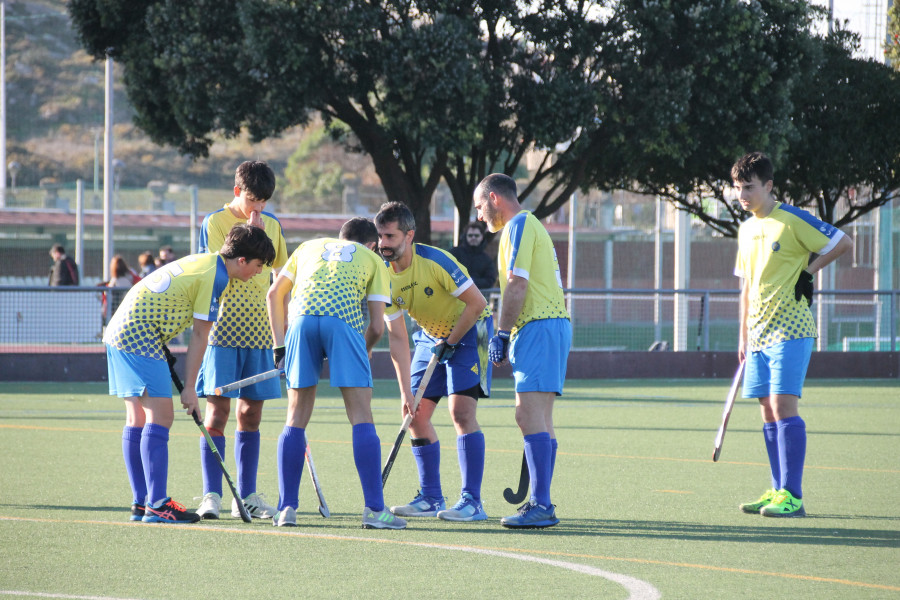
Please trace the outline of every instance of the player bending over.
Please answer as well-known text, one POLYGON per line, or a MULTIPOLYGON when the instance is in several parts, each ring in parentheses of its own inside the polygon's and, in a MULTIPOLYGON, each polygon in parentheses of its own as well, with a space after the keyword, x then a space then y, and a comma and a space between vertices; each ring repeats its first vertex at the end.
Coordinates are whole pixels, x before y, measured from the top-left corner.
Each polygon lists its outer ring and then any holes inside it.
POLYGON ((192 255, 168 264, 154 272, 131 288, 108 324, 103 340, 107 346, 109 393, 125 399, 126 423, 123 431, 122 444, 126 467, 133 494, 132 520, 145 522, 188 523, 199 521, 200 516, 187 510, 167 495, 168 440, 174 417, 170 374, 164 351, 164 345, 192 324, 193 330, 186 357, 185 386, 180 402, 189 415, 198 410, 198 400, 195 387, 211 325, 218 317, 219 301, 230 279, 248 280, 259 273, 275 259, 275 249, 263 230, 247 225, 237 225, 229 232, 219 253, 192 255))
POLYGON ((274 356, 277 367, 284 367, 288 389, 288 407, 286 423, 278 442, 279 503, 272 522, 276 526, 295 526, 300 483, 306 447, 306 430, 314 405, 317 385, 324 358, 329 358, 330 386, 340 388, 351 425, 354 460, 362 486, 364 499, 362 526, 366 528, 404 529, 407 523, 385 510, 380 472, 381 448, 371 412, 372 382, 369 353, 383 333, 385 304, 390 303, 390 285, 386 266, 371 249, 377 238, 374 225, 366 219, 356 218, 344 224, 337 239, 325 238, 304 242, 293 253, 267 294, 269 317, 275 345, 274 356), (363 300, 367 302, 370 320, 367 328, 360 308, 363 300), (285 300, 289 322, 285 327, 285 300))

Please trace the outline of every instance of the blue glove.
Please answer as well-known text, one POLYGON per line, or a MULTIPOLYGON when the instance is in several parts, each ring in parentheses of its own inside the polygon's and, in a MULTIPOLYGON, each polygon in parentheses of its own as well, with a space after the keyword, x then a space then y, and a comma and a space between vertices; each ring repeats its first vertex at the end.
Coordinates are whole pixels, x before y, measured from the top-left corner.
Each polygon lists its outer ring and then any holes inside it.
POLYGON ((450 344, 445 341, 442 343, 435 344, 432 348, 432 353, 436 356, 439 363, 446 364, 452 357, 459 345, 460 344, 450 344))
POLYGON ((510 337, 510 331, 499 330, 491 339, 489 343, 488 355, 492 363, 497 364, 501 363, 507 359, 510 337))
POLYGON ((281 346, 273 348, 273 355, 275 367, 277 369, 284 370, 285 366, 285 360, 286 350, 285 346, 281 346))

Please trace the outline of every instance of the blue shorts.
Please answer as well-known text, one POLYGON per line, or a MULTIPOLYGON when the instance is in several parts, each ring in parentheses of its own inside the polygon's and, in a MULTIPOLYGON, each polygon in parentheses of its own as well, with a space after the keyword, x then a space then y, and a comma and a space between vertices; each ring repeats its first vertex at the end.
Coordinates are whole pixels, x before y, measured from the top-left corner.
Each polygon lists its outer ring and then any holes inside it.
POLYGON ((562 395, 567 365, 567 360, 571 345, 572 333, 571 324, 568 319, 555 318, 531 321, 518 330, 509 347, 509 361, 512 367, 516 392, 553 392, 557 395, 562 395))
POLYGON ((814 343, 814 338, 802 338, 782 342, 761 350, 748 353, 746 357, 746 368, 743 387, 743 398, 761 398, 779 394, 801 396, 803 386, 814 343))
POLYGON ((296 389, 310 387, 318 383, 324 359, 329 357, 330 383, 331 387, 373 387, 371 369, 365 345, 365 339, 360 333, 344 321, 336 317, 303 315, 292 320, 285 338, 286 350, 285 372, 288 387, 296 389))
MULTIPOLYGON (((208 346, 198 376, 196 387, 197 395, 202 397, 215 395, 215 388, 275 369, 272 349, 235 348, 218 346, 208 346)), ((281 398, 281 383, 278 377, 223 394, 224 397, 235 398, 257 401, 281 398)))
POLYGON ((136 354, 122 351, 107 344, 109 394, 123 398, 141 398, 146 390, 147 397, 160 398, 172 398, 172 382, 169 369, 166 361, 153 359, 136 354))
MULTIPOLYGON (((437 364, 422 397, 436 399, 478 387, 478 397, 489 397, 491 384, 491 364, 487 356, 488 343, 493 331, 493 318, 489 317, 477 322, 461 339, 458 347, 447 364, 437 364)), ((415 346, 411 366, 411 385, 413 393, 417 391, 428 364, 433 355, 432 348, 437 340, 428 335, 423 330, 418 330, 412 335, 415 346)))

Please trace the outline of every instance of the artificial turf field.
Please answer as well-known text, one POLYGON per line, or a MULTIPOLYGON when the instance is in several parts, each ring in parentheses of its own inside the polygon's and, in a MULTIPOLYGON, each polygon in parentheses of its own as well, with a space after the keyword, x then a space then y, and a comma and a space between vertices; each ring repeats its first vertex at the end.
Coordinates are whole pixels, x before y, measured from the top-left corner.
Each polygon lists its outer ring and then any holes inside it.
MULTIPOLYGON (((323 385, 307 433, 332 517, 322 519, 307 471, 301 483, 298 528, 276 528, 261 519, 247 525, 224 510, 222 519, 188 526, 129 523, 130 492, 121 455, 122 403, 106 395, 106 384, 5 383, 0 397, 0 597, 109 598, 516 598, 900 598, 900 384, 897 380, 807 381, 801 408, 809 434, 804 490, 808 518, 774 519, 740 513, 738 503, 754 500, 770 485, 756 402, 737 401, 719 463, 710 460, 729 380, 573 380, 553 413, 560 445, 552 492, 561 524, 545 530, 514 531, 501 528, 498 518, 516 512, 501 493, 518 482, 523 442, 514 421, 511 380, 495 380, 493 398, 481 401, 479 416, 488 448, 482 499, 490 520, 478 523, 447 523, 435 519, 411 520, 407 531, 361 530, 362 495, 352 457, 349 426, 338 393, 323 385)), ((170 438, 169 494, 194 509, 201 492, 197 427, 179 410, 170 438)), ((268 402, 263 417, 259 489, 277 503, 276 443, 284 421, 286 400, 268 402)), ((385 458, 401 422, 395 381, 377 381, 373 411, 385 458)), ((445 407, 439 407, 434 420, 443 447, 442 478, 449 506, 457 499, 460 485, 453 428, 445 407)), ((387 484, 384 497, 389 505, 409 502, 418 486, 407 437, 387 484)), ((225 456, 233 478, 233 420, 225 456)))

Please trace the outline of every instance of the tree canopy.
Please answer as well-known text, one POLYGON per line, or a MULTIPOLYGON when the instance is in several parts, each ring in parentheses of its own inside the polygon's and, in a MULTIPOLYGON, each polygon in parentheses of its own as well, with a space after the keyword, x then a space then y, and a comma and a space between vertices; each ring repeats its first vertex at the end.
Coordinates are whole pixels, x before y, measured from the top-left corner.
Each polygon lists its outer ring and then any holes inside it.
POLYGON ((791 0, 687 0, 508 1, 380 0, 364 3, 310 0, 69 0, 68 7, 83 46, 98 59, 109 53, 125 65, 125 84, 139 124, 156 142, 177 146, 183 153, 205 156, 214 134, 235 135, 246 129, 256 140, 272 136, 319 115, 352 131, 358 148, 370 156, 388 198, 409 204, 417 218, 417 240, 430 240, 430 200, 441 179, 447 183, 463 220, 470 214, 473 188, 489 172, 517 173, 531 152, 539 157, 519 195, 536 198, 532 208, 539 218, 554 213, 577 189, 629 187, 662 195, 727 234, 734 234, 740 215, 724 198, 722 181, 737 155, 761 148, 783 161, 793 140, 802 139, 796 128, 797 85, 814 85, 821 42, 810 31, 815 12, 806 2, 791 0), (726 214, 708 214, 698 192, 716 189, 726 214))

